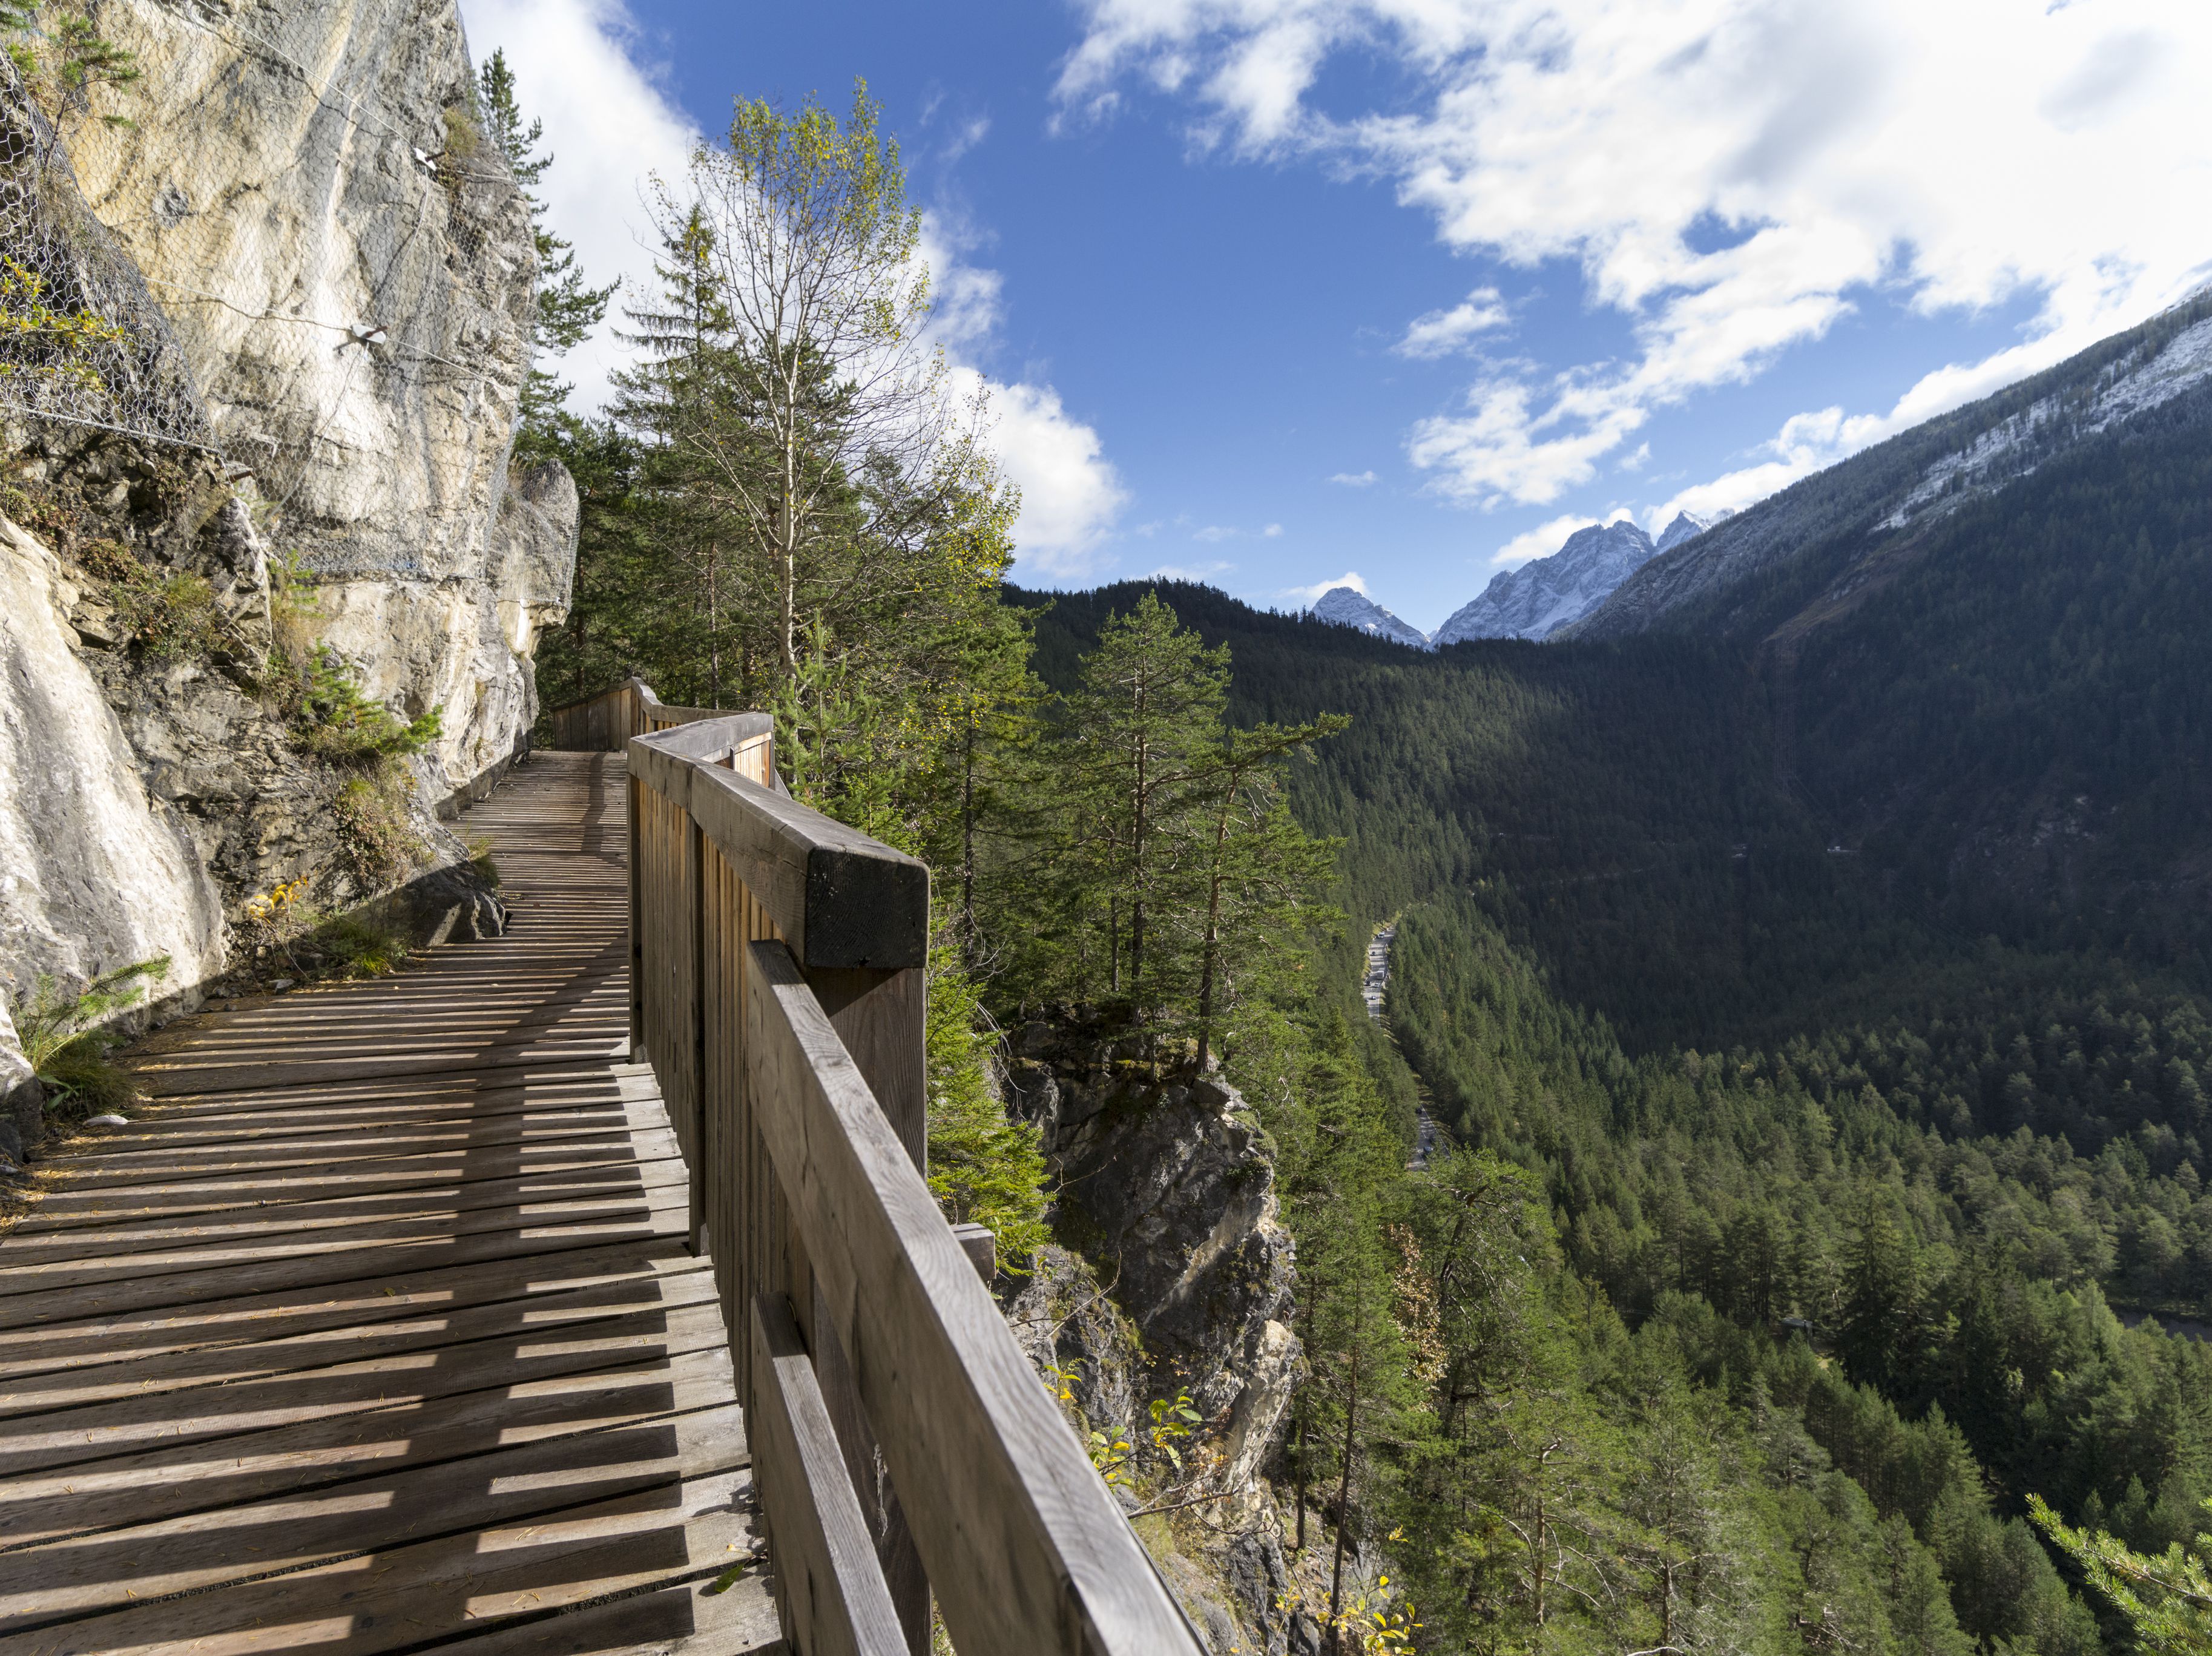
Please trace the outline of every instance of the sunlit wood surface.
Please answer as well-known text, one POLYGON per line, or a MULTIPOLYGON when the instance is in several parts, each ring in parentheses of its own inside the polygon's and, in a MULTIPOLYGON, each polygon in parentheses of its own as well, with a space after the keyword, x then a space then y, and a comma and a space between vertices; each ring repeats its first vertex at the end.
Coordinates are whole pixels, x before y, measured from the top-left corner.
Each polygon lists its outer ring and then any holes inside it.
POLYGON ((775 1617, 754 1570, 716 1591, 754 1543, 748 1455, 708 1262, 684 1247, 686 1178, 649 1069, 628 1063, 623 759, 610 754, 539 754, 463 823, 490 840, 515 916, 504 938, 440 948, 392 979, 301 990, 172 1025, 142 1052, 152 1101, 96 1143, 48 1164, 50 1192, 0 1245, 0 1655, 99 1652, 538 1653, 667 1651, 714 1656, 772 1645, 775 1617))

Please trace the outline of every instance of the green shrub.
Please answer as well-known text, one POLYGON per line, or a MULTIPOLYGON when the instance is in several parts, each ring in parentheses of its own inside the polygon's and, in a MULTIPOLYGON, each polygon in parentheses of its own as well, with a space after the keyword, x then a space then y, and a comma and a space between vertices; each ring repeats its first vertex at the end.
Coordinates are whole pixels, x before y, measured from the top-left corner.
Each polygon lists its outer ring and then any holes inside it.
POLYGON ((111 1016, 141 1003, 149 986, 168 974, 171 961, 161 955, 95 977, 80 991, 69 992, 50 975, 40 974, 32 998, 15 1010, 15 1021, 24 1055, 48 1094, 47 1109, 78 1115, 118 1110, 143 1095, 134 1077, 108 1058, 114 1040, 96 1027, 111 1016))
POLYGON ((436 740, 441 731, 441 709, 434 707, 412 721, 403 722, 382 704, 364 694, 351 667, 336 652, 323 646, 308 660, 298 688, 296 724, 302 746, 318 756, 343 767, 370 768, 389 760, 418 752, 436 740))
POLYGON ((316 931, 310 940, 311 945, 325 954, 330 974, 354 978, 383 976, 398 969, 409 958, 410 948, 405 937, 374 913, 359 911, 338 916, 316 931))
POLYGON ((331 804, 343 851, 356 878, 366 887, 381 886, 400 877, 427 858, 428 848, 413 829, 406 808, 404 780, 394 768, 382 767, 350 779, 342 785, 331 804))

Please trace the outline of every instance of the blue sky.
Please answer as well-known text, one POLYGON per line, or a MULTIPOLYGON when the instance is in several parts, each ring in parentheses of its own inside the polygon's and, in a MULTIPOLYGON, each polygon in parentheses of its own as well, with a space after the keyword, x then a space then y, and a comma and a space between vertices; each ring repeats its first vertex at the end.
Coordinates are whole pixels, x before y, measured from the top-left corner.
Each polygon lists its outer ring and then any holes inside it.
MULTIPOLYGON (((555 216, 593 272, 642 274, 637 176, 680 173, 689 132, 719 130, 735 94, 844 104, 863 75, 904 144, 957 360, 994 385, 1007 468, 1025 488, 1019 579, 1063 586, 1171 569, 1285 608, 1346 574, 1416 625, 1431 628, 1503 568, 1553 549, 1576 525, 1627 512, 1654 530, 1675 509, 1735 509, 1798 476, 2141 318, 2212 276, 2212 140, 2190 98, 2212 80, 2212 7, 2142 0, 1865 0, 1852 8, 1746 0, 1096 0, 1083 3, 719 5, 643 0, 463 0, 475 51, 505 46, 558 160, 546 183, 555 216)), ((588 397, 612 357, 602 344, 571 363, 588 397)))

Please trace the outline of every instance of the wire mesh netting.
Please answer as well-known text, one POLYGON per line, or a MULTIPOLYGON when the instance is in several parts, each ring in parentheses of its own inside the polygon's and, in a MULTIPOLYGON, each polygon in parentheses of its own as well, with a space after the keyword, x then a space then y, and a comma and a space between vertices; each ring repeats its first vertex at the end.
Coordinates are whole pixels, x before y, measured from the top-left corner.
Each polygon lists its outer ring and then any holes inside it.
POLYGON ((32 416, 104 428, 151 440, 210 447, 215 440, 177 341, 137 270, 83 204, 66 152, 11 58, 0 52, 0 402, 32 416))
MULTIPOLYGON (((404 531, 433 567, 481 534, 500 485, 526 355, 534 257, 526 208, 496 146, 483 132, 465 43, 451 4, 419 0, 107 0, 89 14, 106 39, 134 56, 143 78, 60 100, 16 76, 4 85, 9 139, 26 158, 9 169, 0 254, 40 270, 18 246, 54 263, 40 238, 81 191, 84 219, 124 252, 137 294, 102 291, 66 343, 20 328, 1 343, 0 395, 28 412, 112 426, 154 439, 210 444, 258 475, 263 497, 289 507, 333 567, 373 555, 404 531)), ((43 291, 49 310, 60 304, 65 257, 43 291)))

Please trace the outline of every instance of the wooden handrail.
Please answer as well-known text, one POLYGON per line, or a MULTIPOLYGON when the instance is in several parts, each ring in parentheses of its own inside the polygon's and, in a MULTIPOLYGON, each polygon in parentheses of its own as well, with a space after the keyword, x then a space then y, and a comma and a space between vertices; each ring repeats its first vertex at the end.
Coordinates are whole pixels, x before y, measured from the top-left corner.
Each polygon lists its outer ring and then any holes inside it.
POLYGON ((554 749, 622 752, 631 737, 689 723, 730 717, 727 711, 663 704, 643 679, 634 676, 609 691, 549 711, 554 749))
POLYGON ((690 1174, 694 1238, 712 1254, 770 1541, 772 1576, 786 1639, 794 1652, 916 1656, 927 1649, 931 1591, 962 1656, 1199 1656, 1205 1648, 1006 1326, 974 1265, 975 1243, 945 1221, 927 1186, 924 1037, 929 889, 926 866, 775 791, 771 721, 757 713, 675 719, 635 680, 555 727, 591 748, 625 719, 665 720, 628 737, 633 1052, 652 1062, 690 1174))

